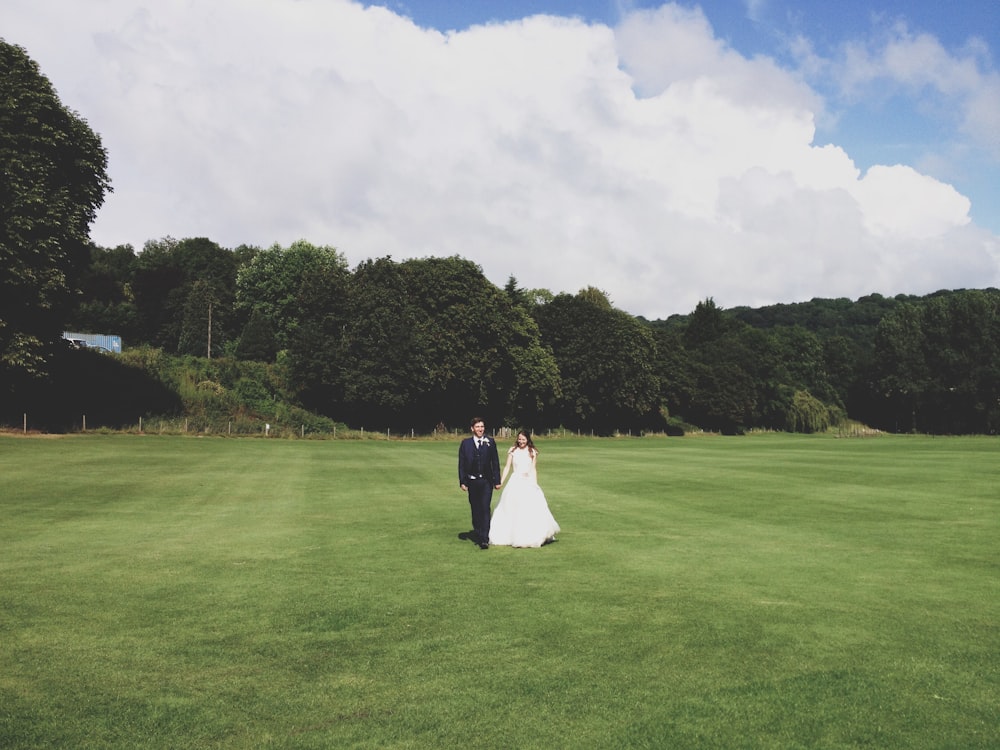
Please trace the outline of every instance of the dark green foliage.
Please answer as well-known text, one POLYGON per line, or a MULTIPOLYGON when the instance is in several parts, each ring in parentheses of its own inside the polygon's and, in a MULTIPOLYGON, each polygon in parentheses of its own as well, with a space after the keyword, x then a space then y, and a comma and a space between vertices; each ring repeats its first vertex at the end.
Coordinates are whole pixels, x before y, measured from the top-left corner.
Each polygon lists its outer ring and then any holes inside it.
POLYGON ((207 353, 208 304, 212 301, 213 329, 213 350, 235 336, 243 324, 234 313, 237 259, 234 253, 205 238, 193 238, 178 241, 168 237, 161 240, 148 242, 138 257, 131 285, 141 329, 141 342, 160 346, 170 352, 207 353))
POLYGON ((429 432, 439 425, 464 427, 470 413, 484 413, 492 425, 569 428, 595 432, 703 429, 733 434, 756 428, 818 432, 849 418, 890 431, 995 432, 998 424, 998 290, 943 292, 923 298, 862 297, 857 311, 840 300, 727 312, 707 298, 689 315, 648 323, 615 309, 601 291, 590 287, 573 296, 522 290, 512 277, 501 290, 487 280, 477 265, 459 257, 366 261, 350 272, 338 251, 299 242, 288 248, 224 250, 205 240, 163 240, 136 257, 128 247, 94 251, 75 321, 102 321, 105 332, 113 332, 114 315, 137 333, 127 344, 175 340, 166 350, 206 355, 209 305, 211 301, 213 360, 229 353, 242 360, 284 363, 274 370, 282 385, 265 389, 230 378, 222 394, 210 392, 213 378, 179 378, 185 407, 206 418, 292 406, 367 429, 429 432), (227 295, 239 268, 239 304, 227 295), (891 310, 873 327, 872 322, 883 310, 891 310), (239 337, 232 325, 244 320, 239 337))
MULTIPOLYGON (((995 433, 1000 425, 1000 295, 996 289, 837 299, 723 310, 709 297, 688 314, 650 322, 615 309, 602 291, 590 286, 574 295, 522 289, 512 276, 501 290, 486 279, 478 265, 461 257, 366 261, 350 272, 340 251, 301 240, 287 247, 224 249, 207 238, 150 240, 138 256, 131 247, 95 248, 88 240, 89 227, 108 190, 107 157, 99 138, 80 117, 62 105, 50 83, 23 49, 0 41, 0 392, 7 422, 29 406, 37 414, 81 413, 75 403, 95 404, 109 424, 126 412, 171 411, 175 404, 126 377, 107 360, 82 359, 80 377, 70 383, 62 330, 117 334, 131 347, 158 347, 162 355, 187 354, 187 374, 155 379, 175 389, 187 411, 209 418, 231 413, 305 408, 355 424, 429 431, 442 424, 464 426, 471 413, 482 413, 493 425, 563 426, 599 432, 690 426, 733 433, 755 428, 820 431, 847 417, 892 431, 995 433), (214 359, 274 363, 267 373, 196 377, 201 357, 214 359), (104 409, 109 393, 122 410, 104 409)), ((75 417, 51 416, 57 426, 75 417)))
POLYGON ((386 258, 360 264, 352 279, 349 312, 340 343, 336 388, 351 420, 429 429, 439 424, 463 425, 474 412, 498 425, 507 419, 536 417, 558 390, 558 375, 550 355, 541 345, 537 328, 527 313, 484 277, 480 268, 471 262, 456 257, 413 260, 398 263, 386 258))
POLYGON ((458 257, 395 261, 388 258, 363 262, 352 273, 336 250, 299 242, 288 248, 223 250, 201 239, 148 244, 149 256, 136 258, 129 248, 92 252, 86 288, 97 296, 80 304, 76 312, 99 311, 108 324, 115 309, 138 316, 132 293, 155 313, 149 280, 156 274, 172 278, 164 287, 161 332, 176 329, 176 349, 203 356, 207 347, 207 307, 213 302, 213 359, 232 352, 238 359, 285 363, 274 371, 282 385, 259 390, 257 382, 229 378, 222 394, 210 392, 213 378, 178 378, 186 407, 208 419, 244 409, 257 413, 289 404, 363 428, 428 432, 441 424, 464 427, 470 413, 484 413, 491 423, 543 428, 561 425, 582 431, 649 430, 675 432, 697 428, 736 434, 752 428, 817 432, 837 424, 846 417, 892 431, 995 432, 997 428, 997 291, 939 293, 925 298, 861 298, 858 311, 838 299, 764 309, 724 311, 708 298, 689 315, 648 323, 615 309, 601 291, 590 287, 573 296, 522 290, 512 277, 502 290, 490 283, 476 264, 458 257), (239 305, 215 293, 232 283, 234 268, 240 268, 239 305), (241 336, 234 336, 231 321, 245 319, 241 336), (278 321, 286 348, 279 353, 278 321), (874 327, 875 315, 892 310, 874 327))
POLYGON ((658 329, 662 345, 672 347, 669 372, 664 373, 663 399, 672 414, 683 416, 687 421, 707 429, 727 433, 739 433, 750 427, 784 428, 791 392, 781 371, 783 365, 776 340, 765 332, 755 329, 725 313, 711 299, 699 304, 683 325, 675 329, 658 329))
POLYGON ((151 415, 172 415, 182 413, 182 401, 176 389, 163 382, 154 371, 141 365, 137 366, 120 357, 85 349, 74 349, 60 345, 49 357, 49 376, 31 381, 18 389, 15 394, 3 400, 0 415, 0 424, 21 426, 26 413, 29 429, 56 432, 81 430, 85 416, 88 430, 106 426, 115 429, 136 425, 139 419, 151 415))
POLYGON ((798 326, 817 334, 822 339, 837 335, 846 336, 858 342, 864 342, 870 345, 877 325, 885 315, 907 301, 917 301, 917 297, 902 295, 889 299, 877 293, 862 297, 855 301, 844 298, 831 299, 815 298, 807 302, 779 304, 752 309, 744 307, 733 308, 727 312, 733 317, 756 328, 764 329, 798 326))
POLYGON ((221 318, 224 312, 217 295, 209 282, 198 278, 189 288, 184 306, 178 345, 178 353, 209 357, 221 351, 222 337, 221 318))
POLYGON ((743 329, 731 315, 726 315, 715 303, 713 299, 709 298, 704 301, 698 303, 683 328, 685 346, 690 349, 716 342, 726 335, 743 329))
POLYGON ((823 432, 837 424, 839 415, 837 411, 813 396, 807 391, 796 391, 793 396, 787 414, 786 429, 791 432, 812 433, 823 432))
POLYGON ((995 433, 1000 425, 1000 294, 992 291, 965 291, 936 296, 919 304, 909 303, 902 305, 883 319, 877 328, 872 379, 881 410, 875 422, 893 430, 941 433, 995 433))
POLYGON ((277 353, 276 337, 273 326, 263 313, 256 311, 251 313, 250 318, 241 335, 236 350, 236 356, 240 359, 267 362, 273 361, 277 353))
POLYGON ((278 348, 287 349, 292 345, 302 321, 319 314, 331 298, 322 283, 332 284, 335 292, 347 275, 347 265, 343 255, 333 247, 319 246, 300 240, 285 248, 276 244, 266 250, 256 251, 248 263, 240 267, 236 279, 236 306, 241 313, 247 316, 256 311, 268 320, 274 331, 278 348))
POLYGON ((744 409, 744 425, 808 431, 822 410, 812 400, 822 404, 833 423, 845 416, 889 431, 947 433, 995 433, 1000 425, 1000 353, 999 290, 943 291, 924 297, 870 295, 852 303, 846 300, 822 300, 750 310, 720 311, 709 299, 689 315, 651 323, 658 336, 660 372, 664 379, 663 402, 670 412, 698 425, 725 431, 736 428, 738 415, 744 409), (803 394, 808 394, 809 410, 804 421, 803 394))
POLYGON ((231 357, 212 358, 169 355, 157 348, 141 347, 127 350, 119 359, 144 370, 176 396, 191 431, 220 433, 236 428, 238 432, 263 432, 265 423, 281 426, 298 434, 299 430, 329 432, 333 429, 333 421, 308 412, 299 406, 296 396, 289 388, 290 378, 286 367, 280 364, 237 360, 231 357))
POLYGON ((632 316, 613 308, 605 295, 593 287, 574 295, 558 294, 552 301, 538 307, 536 313, 544 343, 552 348, 561 378, 562 398, 558 400, 560 418, 566 426, 608 434, 616 429, 632 427, 637 430, 651 424, 660 427, 659 400, 660 383, 654 369, 656 347, 652 331, 632 316))
POLYGON ((61 103, 52 85, 23 49, 0 40, 0 375, 8 387, 23 378, 44 375, 88 260, 89 227, 111 186, 106 173, 107 156, 99 138, 81 118, 61 103))
POLYGON ((520 287, 515 277, 511 275, 504 287, 504 291, 513 305, 527 308, 531 305, 530 293, 520 287))
POLYGON ((90 263, 82 275, 81 290, 77 303, 69 313, 66 328, 75 331, 110 333, 121 336, 125 342, 132 343, 143 339, 132 291, 132 284, 137 258, 131 245, 122 245, 111 249, 102 248, 94 246, 90 247, 90 263))
MULTIPOLYGON (((349 321, 352 278, 342 257, 334 252, 316 257, 312 268, 299 280, 294 299, 296 326, 290 333, 288 344, 291 378, 303 404, 317 413, 336 416, 343 403, 343 386, 341 370, 342 342, 345 328, 349 321)), ((259 308, 255 308, 255 314, 260 314, 264 321, 270 322, 270 318, 259 308)), ((247 293, 258 300, 262 294, 251 292, 248 285, 247 293)))

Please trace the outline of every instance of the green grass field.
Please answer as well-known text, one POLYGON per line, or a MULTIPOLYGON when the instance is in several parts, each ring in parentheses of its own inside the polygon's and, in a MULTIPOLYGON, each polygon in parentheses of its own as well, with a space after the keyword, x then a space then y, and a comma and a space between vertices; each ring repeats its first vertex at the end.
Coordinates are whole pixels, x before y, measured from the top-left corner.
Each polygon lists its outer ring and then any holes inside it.
POLYGON ((540 439, 540 481, 563 531, 555 544, 534 550, 480 549, 456 536, 470 527, 468 505, 455 476, 456 441, 328 441, 89 435, 54 438, 0 437, 0 748, 997 748, 1000 739, 1000 440, 987 438, 749 436, 622 439, 540 439))

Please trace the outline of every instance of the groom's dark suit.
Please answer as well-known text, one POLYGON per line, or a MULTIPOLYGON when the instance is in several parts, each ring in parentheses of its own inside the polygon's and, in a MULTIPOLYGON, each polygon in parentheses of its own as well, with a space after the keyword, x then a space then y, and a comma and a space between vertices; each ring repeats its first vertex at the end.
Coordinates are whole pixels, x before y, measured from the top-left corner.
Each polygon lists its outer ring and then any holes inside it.
POLYGON ((501 470, 496 443, 491 437, 484 435, 481 446, 477 446, 477 440, 474 436, 464 439, 460 445, 458 459, 458 477, 460 485, 468 488, 468 492, 474 532, 480 545, 488 543, 490 524, 490 509, 494 487, 501 485, 501 470))

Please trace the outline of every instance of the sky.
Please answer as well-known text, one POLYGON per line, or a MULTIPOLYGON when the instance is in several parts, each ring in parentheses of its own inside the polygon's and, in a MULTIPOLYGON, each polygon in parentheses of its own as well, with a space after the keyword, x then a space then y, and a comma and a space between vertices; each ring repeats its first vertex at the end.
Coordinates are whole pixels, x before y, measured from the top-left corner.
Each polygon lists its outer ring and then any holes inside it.
POLYGON ((297 240, 336 247, 353 266, 367 259, 460 256, 478 263, 491 282, 561 293, 597 286, 621 309, 653 320, 690 312, 705 298, 724 308, 879 294, 888 296, 1000 285, 1000 5, 994 0, 966 0, 952 4, 919 0, 713 0, 667 3, 644 0, 381 1, 320 0, 5 0, 0 8, 0 38, 24 48, 53 84, 63 104, 80 114, 103 139, 113 188, 91 229, 92 240, 104 247, 204 236, 226 247, 288 245, 297 240))

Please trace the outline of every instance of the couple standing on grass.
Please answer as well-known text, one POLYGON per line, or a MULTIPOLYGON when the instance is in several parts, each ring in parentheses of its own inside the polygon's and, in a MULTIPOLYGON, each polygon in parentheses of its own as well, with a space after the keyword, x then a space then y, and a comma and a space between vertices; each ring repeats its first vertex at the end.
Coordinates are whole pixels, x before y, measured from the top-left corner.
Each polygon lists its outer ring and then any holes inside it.
POLYGON ((485 434, 485 422, 477 416, 471 422, 470 427, 472 435, 461 442, 458 457, 458 476, 461 489, 467 492, 471 509, 473 531, 459 536, 476 542, 481 549, 487 549, 490 544, 517 547, 539 547, 554 540, 554 536, 560 529, 549 509, 544 495, 537 482, 536 464, 538 452, 526 431, 517 433, 515 444, 507 452, 507 461, 501 473, 496 441, 485 434), (490 512, 493 490, 500 490, 509 473, 510 477, 491 520, 490 512))

